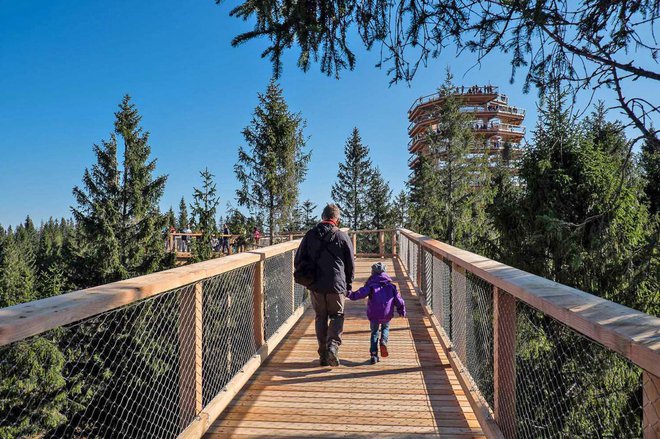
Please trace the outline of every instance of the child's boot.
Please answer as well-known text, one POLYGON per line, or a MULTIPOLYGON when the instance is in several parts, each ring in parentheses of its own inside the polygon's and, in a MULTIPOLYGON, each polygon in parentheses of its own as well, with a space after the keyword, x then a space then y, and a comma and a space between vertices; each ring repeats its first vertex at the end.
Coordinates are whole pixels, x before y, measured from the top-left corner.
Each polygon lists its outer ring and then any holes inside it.
POLYGON ((388 352, 387 346, 384 344, 380 344, 380 353, 383 358, 388 357, 389 353, 388 352))

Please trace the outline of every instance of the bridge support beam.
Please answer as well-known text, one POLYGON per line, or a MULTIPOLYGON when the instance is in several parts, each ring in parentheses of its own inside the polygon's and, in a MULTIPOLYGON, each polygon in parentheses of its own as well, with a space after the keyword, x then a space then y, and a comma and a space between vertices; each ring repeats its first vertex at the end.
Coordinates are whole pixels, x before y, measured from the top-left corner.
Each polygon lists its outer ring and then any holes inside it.
POLYGON ((494 333, 494 414, 496 422, 507 439, 512 439, 516 437, 516 381, 515 358, 516 330, 516 302, 515 297, 493 286, 494 333))
POLYGON ((181 293, 179 311, 179 338, 180 360, 179 365, 180 371, 179 376, 180 402, 179 406, 181 417, 182 427, 187 426, 202 409, 202 314, 203 294, 202 283, 198 282, 191 288, 182 289, 181 293))

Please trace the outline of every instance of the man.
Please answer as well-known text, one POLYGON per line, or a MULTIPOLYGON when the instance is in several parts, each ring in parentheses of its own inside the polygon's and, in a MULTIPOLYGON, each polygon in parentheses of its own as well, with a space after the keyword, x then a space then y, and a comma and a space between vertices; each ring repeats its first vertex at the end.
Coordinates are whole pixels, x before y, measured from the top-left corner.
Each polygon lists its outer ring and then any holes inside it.
POLYGON ((229 254, 229 246, 230 244, 229 239, 230 231, 226 223, 223 226, 223 232, 222 245, 221 252, 228 254, 229 254))
POLYGON ((354 255, 351 240, 346 233, 338 229, 340 217, 340 209, 334 204, 328 204, 324 209, 322 215, 322 221, 306 233, 297 251, 294 264, 297 271, 304 264, 315 265, 313 282, 307 287, 311 292, 312 305, 316 315, 315 324, 316 333, 319 346, 318 350, 321 366, 339 366, 338 352, 341 341, 344 319, 344 306, 347 292, 351 290, 354 277, 354 255))

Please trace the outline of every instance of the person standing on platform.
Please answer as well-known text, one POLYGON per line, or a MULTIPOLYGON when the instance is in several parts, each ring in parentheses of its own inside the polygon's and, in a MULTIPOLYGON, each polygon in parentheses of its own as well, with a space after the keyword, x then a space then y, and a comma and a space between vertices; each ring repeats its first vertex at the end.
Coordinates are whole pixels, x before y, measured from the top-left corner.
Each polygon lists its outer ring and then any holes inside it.
POLYGON ((344 306, 347 292, 351 291, 354 278, 354 251, 348 234, 339 230, 340 210, 335 204, 328 204, 323 210, 322 221, 306 233, 296 253, 294 264, 294 277, 296 282, 308 288, 311 292, 312 305, 315 312, 315 327, 318 344, 318 352, 321 366, 339 366, 339 346, 341 345, 344 320, 344 306))

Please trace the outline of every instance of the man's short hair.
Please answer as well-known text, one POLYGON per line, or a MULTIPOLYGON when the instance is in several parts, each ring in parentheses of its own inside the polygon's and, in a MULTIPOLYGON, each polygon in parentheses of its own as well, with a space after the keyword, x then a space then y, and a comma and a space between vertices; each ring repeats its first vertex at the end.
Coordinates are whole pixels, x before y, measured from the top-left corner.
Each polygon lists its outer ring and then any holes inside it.
POLYGON ((322 219, 324 220, 339 219, 340 215, 340 211, 339 207, 335 204, 327 204, 323 210, 322 215, 322 219))

